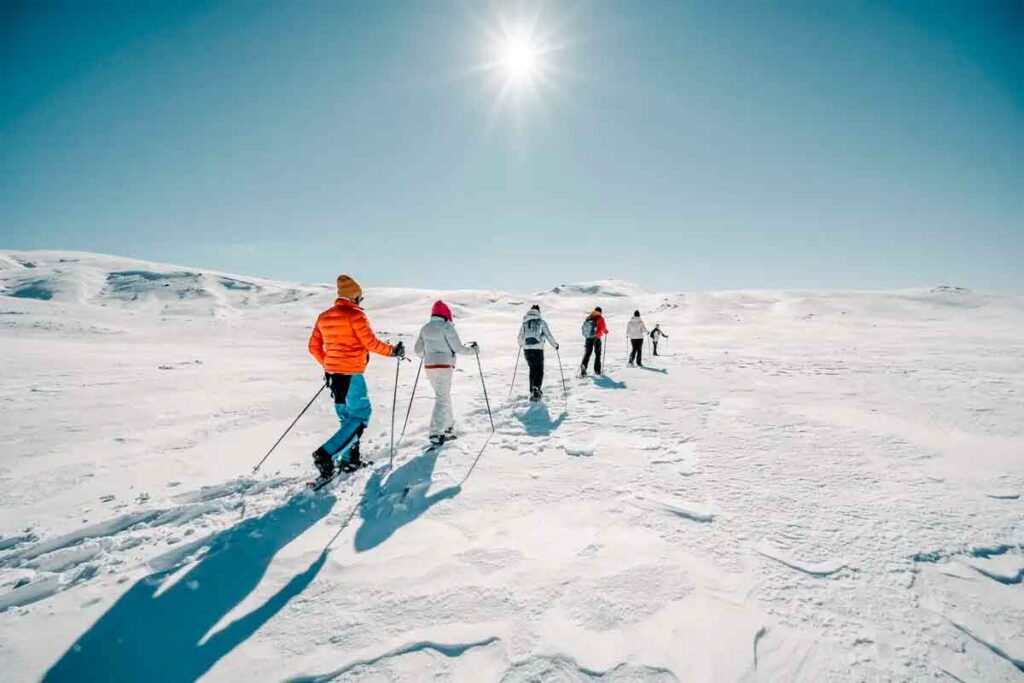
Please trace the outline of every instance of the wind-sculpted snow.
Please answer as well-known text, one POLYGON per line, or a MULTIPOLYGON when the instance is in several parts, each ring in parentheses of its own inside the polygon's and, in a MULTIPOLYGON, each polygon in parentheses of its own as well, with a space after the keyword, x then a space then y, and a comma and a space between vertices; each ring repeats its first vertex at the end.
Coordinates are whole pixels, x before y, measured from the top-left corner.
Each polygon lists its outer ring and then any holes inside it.
POLYGON ((698 504, 681 501, 666 501, 646 498, 642 496, 637 496, 635 504, 642 508, 668 513, 682 518, 705 523, 713 521, 714 514, 711 508, 704 504, 698 504))
POLYGON ((778 548, 763 539, 756 547, 757 552, 765 557, 776 561, 801 572, 814 576, 823 577, 832 575, 845 568, 847 564, 845 560, 837 559, 832 559, 814 562, 797 559, 793 555, 778 548))
POLYGON ((363 451, 375 464, 318 496, 305 491, 313 451, 337 426, 330 398, 322 394, 256 475, 251 469, 323 383, 306 347, 312 320, 335 298, 332 284, 304 285, 77 252, 0 252, 0 338, 5 363, 0 395, 0 644, 4 680, 426 680, 709 681, 1020 680, 1023 636, 1024 308, 1021 298, 939 287, 887 292, 654 292, 625 282, 597 281, 531 293, 368 287, 365 307, 379 335, 410 347, 437 297, 451 304, 462 339, 478 341, 495 427, 492 435, 476 359, 459 357, 454 396, 460 439, 438 450, 425 449, 433 394, 423 377, 410 405, 416 364, 398 365, 397 430, 410 406, 410 421, 389 469, 395 361, 373 356, 366 375, 374 410, 363 451), (522 359, 513 383, 518 323, 529 304, 538 302, 562 348, 546 352, 545 401, 529 403, 522 359), (581 316, 602 305, 611 330, 605 377, 578 378, 581 316), (627 367, 625 324, 635 309, 669 334, 643 369, 627 367))
POLYGON ((350 674, 356 677, 372 672, 381 664, 388 660, 416 653, 435 653, 443 657, 452 658, 460 657, 470 650, 485 647, 499 641, 495 636, 472 642, 447 644, 430 641, 418 641, 401 646, 376 657, 352 662, 339 669, 328 673, 309 676, 301 676, 289 679, 289 683, 329 683, 350 674))
POLYGON ((623 663, 607 671, 594 671, 581 666, 572 659, 562 656, 535 656, 513 666, 500 679, 502 683, 528 683, 534 681, 559 681, 583 683, 597 681, 612 683, 628 683, 632 682, 653 683, 675 683, 679 679, 669 671, 653 667, 631 665, 623 663))

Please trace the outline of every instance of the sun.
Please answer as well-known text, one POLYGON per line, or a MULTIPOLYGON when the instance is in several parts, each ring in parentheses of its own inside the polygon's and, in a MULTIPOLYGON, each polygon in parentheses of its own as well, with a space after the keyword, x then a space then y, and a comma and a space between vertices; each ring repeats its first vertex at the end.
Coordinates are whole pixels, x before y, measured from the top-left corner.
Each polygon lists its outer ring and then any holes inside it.
POLYGON ((569 46, 579 43, 566 34, 566 27, 572 23, 569 19, 551 13, 549 6, 539 1, 535 3, 522 0, 518 10, 476 13, 472 10, 470 25, 476 28, 468 41, 467 64, 456 77, 478 80, 483 85, 482 92, 490 98, 488 128, 495 126, 501 120, 511 121, 513 130, 522 131, 530 121, 546 122, 548 116, 564 97, 563 88, 565 80, 576 77, 567 66, 569 46))
POLYGON ((541 68, 540 58, 541 54, 539 47, 529 35, 521 34, 505 35, 499 46, 499 65, 508 80, 514 82, 518 82, 530 79, 538 74, 541 68))

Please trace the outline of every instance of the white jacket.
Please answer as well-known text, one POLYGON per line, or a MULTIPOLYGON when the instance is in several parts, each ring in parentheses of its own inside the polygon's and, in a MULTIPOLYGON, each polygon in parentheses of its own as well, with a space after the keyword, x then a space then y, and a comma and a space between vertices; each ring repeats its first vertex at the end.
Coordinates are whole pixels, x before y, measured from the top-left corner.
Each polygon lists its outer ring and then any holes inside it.
POLYGON ((643 339, 649 332, 640 317, 635 316, 630 319, 627 325, 626 334, 629 339, 643 339))
POLYGON ((473 347, 462 344, 454 324, 439 316, 432 316, 430 321, 422 327, 414 347, 415 354, 423 358, 424 366, 439 365, 447 365, 454 366, 456 354, 470 355, 476 352, 473 347))
POLYGON ((547 324, 542 318, 539 311, 531 308, 524 316, 519 332, 518 339, 518 343, 526 350, 532 350, 543 349, 545 340, 553 346, 559 346, 551 333, 547 324), (538 341, 532 343, 526 342, 529 339, 538 341))

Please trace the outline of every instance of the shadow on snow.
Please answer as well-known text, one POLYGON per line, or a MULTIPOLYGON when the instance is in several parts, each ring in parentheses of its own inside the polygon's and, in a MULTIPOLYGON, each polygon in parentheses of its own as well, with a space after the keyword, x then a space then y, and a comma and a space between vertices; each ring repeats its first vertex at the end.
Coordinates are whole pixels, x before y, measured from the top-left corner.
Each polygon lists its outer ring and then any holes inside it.
POLYGON ((398 529, 414 521, 438 502, 456 497, 461 491, 461 485, 451 486, 433 494, 428 495, 440 449, 430 449, 396 469, 386 482, 382 482, 384 471, 375 471, 367 483, 358 509, 363 521, 355 535, 354 544, 356 552, 364 552, 373 549, 388 539, 398 529))
POLYGON ((532 437, 543 436, 548 436, 560 427, 567 417, 567 413, 563 412, 553 421, 547 407, 543 402, 532 403, 523 413, 516 412, 515 417, 523 426, 527 434, 532 437))
POLYGON ((88 631, 78 639, 46 674, 43 681, 125 680, 194 681, 209 671, 218 661, 262 627, 312 582, 326 562, 326 550, 307 568, 256 609, 208 636, 210 630, 257 587, 276 553, 328 514, 337 500, 332 496, 298 496, 257 518, 251 518, 213 536, 204 545, 208 552, 163 592, 160 588, 187 563, 184 557, 174 565, 138 580, 88 631))
POLYGON ((645 365, 646 366, 640 366, 639 369, 651 372, 662 374, 668 374, 668 370, 664 368, 649 367, 645 365))
POLYGON ((624 389, 627 388, 626 382, 616 381, 604 375, 597 375, 593 377, 594 385, 602 388, 615 389, 624 389))

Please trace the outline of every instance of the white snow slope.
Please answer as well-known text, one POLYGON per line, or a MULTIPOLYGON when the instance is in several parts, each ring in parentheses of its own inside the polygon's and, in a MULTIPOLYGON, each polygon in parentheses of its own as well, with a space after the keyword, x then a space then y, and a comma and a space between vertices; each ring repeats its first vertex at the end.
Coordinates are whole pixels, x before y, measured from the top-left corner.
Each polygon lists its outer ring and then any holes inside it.
MULTIPOLYGON (((437 295, 452 303, 462 338, 479 340, 496 430, 492 437, 475 359, 462 357, 454 386, 462 439, 434 454, 423 452, 431 397, 423 380, 392 472, 385 476, 396 361, 374 356, 367 374, 375 409, 366 449, 377 463, 322 496, 304 492, 311 451, 336 428, 331 400, 323 394, 256 476, 250 470, 318 388, 322 374, 305 349, 312 321, 333 299, 332 287, 292 285, 97 255, 65 252, 0 252, 0 658, 4 680, 426 680, 493 681, 1022 680, 1024 666, 1024 300, 947 288, 881 293, 730 292, 711 294, 656 294, 623 282, 568 284, 533 294, 372 289, 365 305, 381 338, 410 343, 437 295), (510 398, 518 320, 533 301, 540 303, 561 343, 569 396, 564 399, 555 354, 547 353, 546 405, 528 408, 523 365, 510 398), (582 316, 602 304, 612 331, 606 378, 577 380, 582 316), (648 369, 625 368, 625 323, 635 307, 669 334, 663 358, 648 358, 648 369)), ((399 378, 399 430, 417 367, 405 362, 399 378)))

